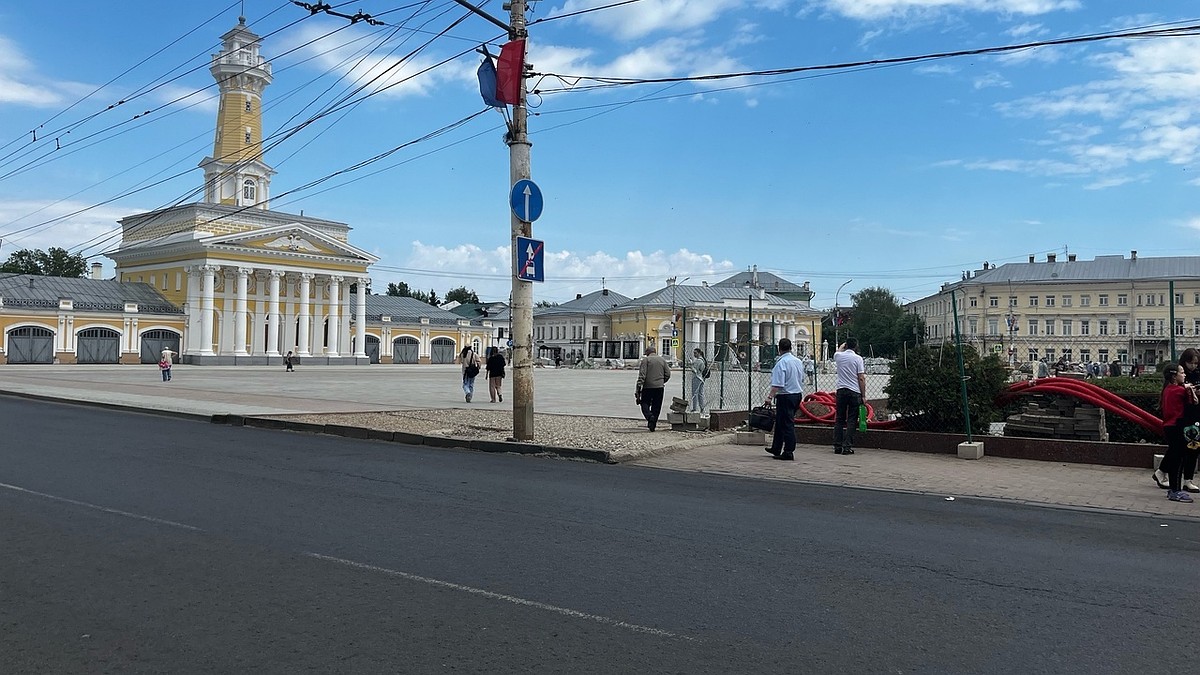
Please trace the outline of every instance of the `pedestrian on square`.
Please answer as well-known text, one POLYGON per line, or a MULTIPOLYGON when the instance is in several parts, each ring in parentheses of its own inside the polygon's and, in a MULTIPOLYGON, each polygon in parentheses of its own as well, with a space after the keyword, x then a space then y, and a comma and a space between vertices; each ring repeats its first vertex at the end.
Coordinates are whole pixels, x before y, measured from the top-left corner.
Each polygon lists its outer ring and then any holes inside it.
POLYGON ((1167 444, 1167 449, 1161 462, 1159 470, 1154 473, 1154 480, 1162 487, 1159 474, 1164 472, 1167 476, 1167 497, 1172 501, 1190 503, 1194 501, 1190 495, 1182 487, 1183 464, 1187 450, 1183 430, 1186 425, 1184 421, 1185 409, 1189 403, 1195 402, 1195 390, 1185 383, 1185 368, 1172 363, 1164 369, 1164 384, 1161 397, 1161 407, 1163 414, 1163 429, 1167 444))
POLYGON ((160 361, 166 361, 169 365, 173 365, 175 358, 179 354, 173 350, 169 348, 164 348, 161 352, 160 357, 160 361))
POLYGON ((802 398, 804 373, 802 362, 792 354, 792 341, 786 337, 780 339, 778 343, 779 356, 776 361, 771 372, 770 389, 764 404, 769 405, 774 404, 776 416, 771 447, 765 448, 776 460, 793 461, 796 443, 795 424, 795 416, 802 398))
MULTIPOLYGON (((1193 392, 1200 389, 1200 349, 1188 348, 1183 351, 1180 356, 1179 366, 1184 372, 1185 384, 1191 387, 1193 392)), ((1182 489, 1192 493, 1200 493, 1200 486, 1195 481, 1197 462, 1200 457, 1200 448, 1185 448, 1182 461, 1183 475, 1182 489)), ((1200 403, 1193 397, 1188 399, 1179 428, 1195 424, 1200 424, 1200 403)))
POLYGON ((296 359, 292 351, 289 350, 284 358, 285 372, 294 372, 294 366, 296 359))
POLYGON ((503 402, 502 387, 505 374, 504 370, 506 363, 505 359, 497 347, 491 347, 489 355, 485 363, 489 385, 489 391, 491 402, 503 402))
POLYGON ((836 374, 835 420, 833 445, 835 454, 853 455, 853 433, 857 424, 859 408, 862 404, 866 388, 865 365, 861 356, 856 353, 857 343, 856 338, 848 338, 838 349, 834 355, 836 374))
POLYGON ((470 345, 464 347, 460 353, 460 357, 462 381, 462 388, 465 395, 465 400, 468 404, 472 401, 475 379, 480 371, 480 362, 479 358, 470 345))
POLYGON ((709 366, 701 348, 696 348, 693 352, 693 358, 690 365, 692 377, 691 384, 691 411, 702 411, 706 408, 704 387, 705 380, 709 375, 709 366))
MULTIPOLYGON (((167 356, 163 356, 158 364, 160 369, 163 383, 171 380, 172 361, 167 356)), ((168 350, 164 350, 165 354, 168 350)))
POLYGON ((640 405, 642 413, 646 420, 649 431, 655 431, 661 410, 666 382, 670 380, 670 369, 666 361, 656 353, 656 349, 652 346, 647 346, 644 352, 644 357, 639 365, 639 373, 635 393, 635 399, 640 405))

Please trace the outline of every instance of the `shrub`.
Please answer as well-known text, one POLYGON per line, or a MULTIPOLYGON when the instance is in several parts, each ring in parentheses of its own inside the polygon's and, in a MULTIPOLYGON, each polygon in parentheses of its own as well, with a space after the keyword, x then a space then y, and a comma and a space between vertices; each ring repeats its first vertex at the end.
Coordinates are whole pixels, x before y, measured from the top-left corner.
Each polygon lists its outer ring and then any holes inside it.
MULTIPOLYGON (((961 384, 957 359, 957 346, 920 347, 909 351, 905 360, 893 363, 890 380, 884 391, 888 398, 888 409, 912 420, 907 429, 948 433, 964 433, 966 428, 961 397, 961 384)), ((995 405, 995 399, 1007 384, 1008 369, 996 354, 980 357, 973 347, 966 344, 963 348, 964 369, 967 377, 967 396, 973 432, 985 431, 988 423, 1002 420, 1001 410, 995 405)))

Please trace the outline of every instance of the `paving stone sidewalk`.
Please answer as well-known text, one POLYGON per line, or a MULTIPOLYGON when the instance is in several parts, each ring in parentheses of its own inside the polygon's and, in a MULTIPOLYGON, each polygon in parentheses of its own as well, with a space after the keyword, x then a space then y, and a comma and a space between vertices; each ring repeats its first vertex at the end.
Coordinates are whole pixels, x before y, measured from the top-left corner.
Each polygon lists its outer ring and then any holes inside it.
POLYGON ((1171 502, 1151 480, 1151 470, 988 457, 977 460, 965 460, 953 455, 862 449, 849 456, 835 455, 830 447, 798 444, 794 462, 776 461, 758 445, 712 445, 632 462, 642 466, 763 479, 804 482, 905 491, 944 498, 949 496, 993 498, 1028 503, 1200 519, 1200 494, 1195 504, 1171 502))

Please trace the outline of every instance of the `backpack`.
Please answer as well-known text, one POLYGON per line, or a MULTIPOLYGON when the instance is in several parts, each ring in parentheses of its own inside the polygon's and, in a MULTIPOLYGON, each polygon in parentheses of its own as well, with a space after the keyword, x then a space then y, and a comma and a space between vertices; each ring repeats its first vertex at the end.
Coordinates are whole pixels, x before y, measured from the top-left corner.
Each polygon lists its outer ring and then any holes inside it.
POLYGON ((465 369, 464 375, 469 378, 474 378, 480 373, 480 368, 477 359, 473 354, 465 369))

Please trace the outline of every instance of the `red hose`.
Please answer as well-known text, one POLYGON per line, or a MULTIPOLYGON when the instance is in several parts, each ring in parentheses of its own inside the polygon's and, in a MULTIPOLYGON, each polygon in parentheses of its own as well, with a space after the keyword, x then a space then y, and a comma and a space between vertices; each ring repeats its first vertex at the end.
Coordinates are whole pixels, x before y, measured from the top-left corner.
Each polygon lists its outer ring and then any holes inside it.
POLYGON ((1030 395, 1046 393, 1069 396, 1104 409, 1143 428, 1160 436, 1163 435, 1163 424, 1161 419, 1118 396, 1100 387, 1083 381, 1070 378, 1045 378, 1036 380, 1014 383, 997 397, 997 403, 1004 404, 1021 395, 1030 395))

